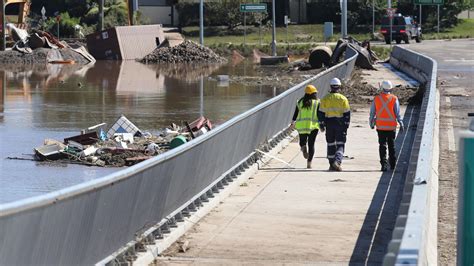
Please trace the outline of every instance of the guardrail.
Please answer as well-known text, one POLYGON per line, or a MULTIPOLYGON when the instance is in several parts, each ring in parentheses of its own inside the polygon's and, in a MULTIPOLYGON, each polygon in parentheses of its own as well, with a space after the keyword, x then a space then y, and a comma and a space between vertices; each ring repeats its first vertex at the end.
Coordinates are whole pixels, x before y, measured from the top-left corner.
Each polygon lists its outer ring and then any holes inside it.
POLYGON ((353 69, 357 55, 356 51, 348 48, 345 61, 335 66, 234 118, 206 134, 166 153, 105 177, 37 197, 0 205, 0 265, 90 265, 98 262, 141 235, 155 225, 166 225, 187 212, 207 194, 212 194, 221 179, 223 183, 231 175, 238 174, 241 169, 241 163, 252 163, 254 150, 272 138, 273 145, 279 138, 273 138, 288 127, 297 99, 301 97, 307 84, 313 84, 318 88, 321 96, 327 93, 330 79, 337 77, 344 79, 349 77, 353 69))
POLYGON ((438 195, 438 171, 439 149, 439 96, 436 89, 437 73, 437 65, 436 61, 424 55, 396 46, 392 51, 390 63, 404 72, 409 73, 424 85, 425 90, 410 161, 401 203, 392 237, 388 247, 388 252, 384 258, 383 265, 437 265, 437 217, 438 195))

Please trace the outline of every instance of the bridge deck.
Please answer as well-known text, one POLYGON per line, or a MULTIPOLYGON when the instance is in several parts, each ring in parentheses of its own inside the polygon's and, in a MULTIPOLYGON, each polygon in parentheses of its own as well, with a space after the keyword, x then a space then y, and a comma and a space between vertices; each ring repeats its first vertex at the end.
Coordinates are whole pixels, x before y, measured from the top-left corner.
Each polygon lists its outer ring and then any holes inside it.
MULTIPOLYGON (((381 263, 391 234, 398 208, 398 200, 402 193, 404 177, 406 173, 412 138, 414 130, 409 129, 407 134, 400 134, 397 138, 397 152, 401 151, 397 170, 384 173, 380 172, 377 136, 376 132, 368 127, 368 109, 365 105, 354 112, 346 146, 346 155, 350 156, 343 161, 343 172, 329 172, 326 155, 326 144, 324 134, 318 134, 313 169, 306 170, 306 162, 301 153, 296 139, 277 156, 281 159, 290 162, 296 169, 287 169, 283 163, 273 160, 263 167, 249 180, 187 233, 179 242, 189 241, 188 250, 184 253, 178 253, 176 244, 159 259, 158 264, 222 264, 329 263, 381 263)), ((416 123, 416 113, 412 107, 403 108, 406 125, 416 123)))

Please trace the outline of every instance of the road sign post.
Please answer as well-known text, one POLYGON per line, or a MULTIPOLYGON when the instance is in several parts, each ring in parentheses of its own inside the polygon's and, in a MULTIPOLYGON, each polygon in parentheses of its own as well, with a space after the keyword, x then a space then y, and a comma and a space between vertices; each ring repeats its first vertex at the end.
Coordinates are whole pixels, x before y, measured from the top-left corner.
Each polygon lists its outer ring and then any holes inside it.
POLYGON ((395 8, 391 8, 391 4, 389 1, 389 8, 385 9, 387 10, 387 15, 389 19, 389 25, 390 35, 389 33, 390 39, 390 48, 392 45, 392 34, 393 22, 393 18, 395 15, 396 10, 395 8))
POLYGON ((262 3, 258 4, 240 4, 240 12, 243 12, 244 14, 244 45, 246 45, 246 13, 249 12, 267 12, 267 7, 266 3, 262 3))
POLYGON ((444 4, 444 0, 414 0, 414 4, 417 5, 419 5, 419 24, 421 28, 422 20, 422 5, 437 5, 437 31, 439 35, 440 25, 440 21, 439 17, 440 13, 440 5, 442 5, 444 4))

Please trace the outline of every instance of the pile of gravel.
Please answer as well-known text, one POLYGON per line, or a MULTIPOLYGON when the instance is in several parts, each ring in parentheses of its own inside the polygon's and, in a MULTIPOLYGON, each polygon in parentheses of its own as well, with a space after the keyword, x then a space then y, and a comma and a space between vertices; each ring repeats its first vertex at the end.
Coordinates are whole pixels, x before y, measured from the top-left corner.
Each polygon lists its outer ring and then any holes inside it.
POLYGON ((152 53, 144 57, 141 61, 143 63, 176 63, 191 62, 214 63, 223 63, 227 61, 226 59, 220 56, 213 51, 209 48, 200 45, 194 42, 190 41, 186 41, 174 47, 163 47, 155 49, 152 53))

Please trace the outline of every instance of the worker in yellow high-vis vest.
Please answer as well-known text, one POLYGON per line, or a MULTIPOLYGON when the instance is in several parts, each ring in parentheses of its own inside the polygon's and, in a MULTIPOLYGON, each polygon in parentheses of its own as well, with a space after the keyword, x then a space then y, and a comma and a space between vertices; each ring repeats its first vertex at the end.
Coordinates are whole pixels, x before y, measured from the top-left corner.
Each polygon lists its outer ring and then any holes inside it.
POLYGON ((319 118, 320 122, 321 130, 326 129, 327 153, 327 157, 330 165, 329 170, 332 171, 342 171, 341 165, 344 154, 347 131, 350 123, 350 107, 348 99, 340 93, 342 82, 337 78, 333 78, 330 82, 330 92, 325 97, 321 99, 320 108, 320 114, 319 118))
POLYGON ((319 121, 318 116, 319 104, 319 100, 317 97, 317 89, 313 85, 309 85, 305 87, 305 95, 300 99, 297 102, 291 125, 293 127, 298 131, 299 135, 299 142, 304 158, 307 159, 307 168, 312 168, 312 161, 315 151, 315 142, 319 129, 319 121))

